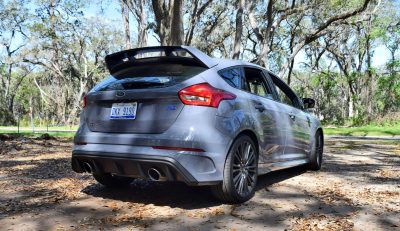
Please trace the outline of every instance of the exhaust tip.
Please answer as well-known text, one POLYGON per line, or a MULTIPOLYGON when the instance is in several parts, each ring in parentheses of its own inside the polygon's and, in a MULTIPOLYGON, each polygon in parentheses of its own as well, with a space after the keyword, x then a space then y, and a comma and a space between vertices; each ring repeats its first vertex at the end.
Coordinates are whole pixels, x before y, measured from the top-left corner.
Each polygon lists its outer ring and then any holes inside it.
POLYGON ((91 164, 87 162, 84 162, 83 164, 83 168, 85 172, 90 173, 92 173, 93 172, 91 164))
POLYGON ((162 175, 160 171, 158 169, 154 168, 149 168, 148 171, 148 178, 149 176, 150 180, 155 181, 160 181, 162 177, 162 175))

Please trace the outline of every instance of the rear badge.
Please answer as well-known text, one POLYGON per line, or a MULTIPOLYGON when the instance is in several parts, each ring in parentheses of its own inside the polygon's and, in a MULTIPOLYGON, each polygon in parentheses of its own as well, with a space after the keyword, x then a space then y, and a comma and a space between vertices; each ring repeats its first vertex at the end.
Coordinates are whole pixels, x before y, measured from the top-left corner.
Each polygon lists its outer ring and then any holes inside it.
POLYGON ((167 110, 176 110, 177 109, 176 105, 168 105, 167 108, 167 110))
POLYGON ((118 91, 116 94, 117 97, 121 97, 125 96, 125 92, 121 91, 118 91))

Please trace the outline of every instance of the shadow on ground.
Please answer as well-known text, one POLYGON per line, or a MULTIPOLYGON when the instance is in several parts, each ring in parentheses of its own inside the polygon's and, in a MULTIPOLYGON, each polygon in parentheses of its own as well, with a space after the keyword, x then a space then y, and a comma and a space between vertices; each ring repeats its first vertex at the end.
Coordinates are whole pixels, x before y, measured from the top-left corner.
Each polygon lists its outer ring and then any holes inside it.
MULTIPOLYGON (((82 192, 92 196, 107 199, 119 200, 125 202, 152 204, 160 206, 167 206, 185 209, 196 209, 219 205, 223 204, 214 198, 209 187, 205 186, 193 187, 188 186, 183 183, 175 182, 152 182, 138 179, 133 181, 129 188, 122 188, 116 189, 106 188, 99 184, 92 184, 83 189, 82 192)), ((268 186, 288 179, 299 175, 305 172, 304 167, 297 167, 293 168, 271 172, 258 177, 257 190, 261 190, 268 186)))
POLYGON ((136 180, 127 188, 109 189, 95 183, 90 174, 74 174, 70 166, 70 146, 68 141, 20 140, 5 141, 1 147, 6 149, 0 156, 0 221, 3 227, 18 230, 24 225, 32 230, 46 230, 55 228, 60 223, 71 229, 81 230, 87 226, 89 230, 98 227, 113 229, 115 227, 151 227, 155 229, 162 229, 168 224, 171 230, 180 229, 187 230, 193 227, 201 227, 205 230, 234 228, 238 230, 246 229, 250 226, 258 230, 264 230, 269 227, 281 230, 302 224, 312 228, 315 223, 324 222, 342 228, 348 226, 338 225, 344 222, 352 227, 362 227, 369 222, 376 229, 384 226, 386 231, 391 227, 398 227, 396 220, 398 190, 392 186, 399 185, 398 168, 400 161, 400 148, 396 142, 348 141, 326 141, 325 163, 319 173, 307 172, 303 166, 268 173, 258 178, 257 193, 253 199, 240 205, 224 205, 213 197, 208 187, 189 187, 182 183, 161 183, 136 180))

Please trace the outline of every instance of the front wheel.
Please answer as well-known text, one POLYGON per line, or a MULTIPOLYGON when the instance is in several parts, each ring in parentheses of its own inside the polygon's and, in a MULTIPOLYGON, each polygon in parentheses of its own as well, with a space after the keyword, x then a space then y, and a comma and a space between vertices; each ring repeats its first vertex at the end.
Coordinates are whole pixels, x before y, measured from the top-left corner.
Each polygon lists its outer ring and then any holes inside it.
POLYGON ((221 184, 213 186, 212 190, 214 195, 219 199, 225 202, 234 203, 241 203, 250 199, 254 194, 257 181, 258 163, 258 153, 253 140, 248 136, 244 135, 237 138, 232 145, 226 160, 223 173, 223 180, 221 184))
POLYGON ((320 131, 317 131, 314 138, 313 142, 311 144, 310 155, 308 167, 311 170, 317 171, 321 169, 322 164, 323 148, 323 139, 322 135, 320 131))

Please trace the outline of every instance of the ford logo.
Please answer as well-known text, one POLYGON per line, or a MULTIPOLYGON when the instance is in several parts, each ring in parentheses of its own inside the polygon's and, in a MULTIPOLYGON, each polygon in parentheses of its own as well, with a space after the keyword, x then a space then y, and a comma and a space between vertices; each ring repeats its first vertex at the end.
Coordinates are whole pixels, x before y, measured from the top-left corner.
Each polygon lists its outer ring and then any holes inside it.
POLYGON ((118 91, 116 94, 117 97, 121 97, 125 96, 125 92, 121 91, 118 91))

